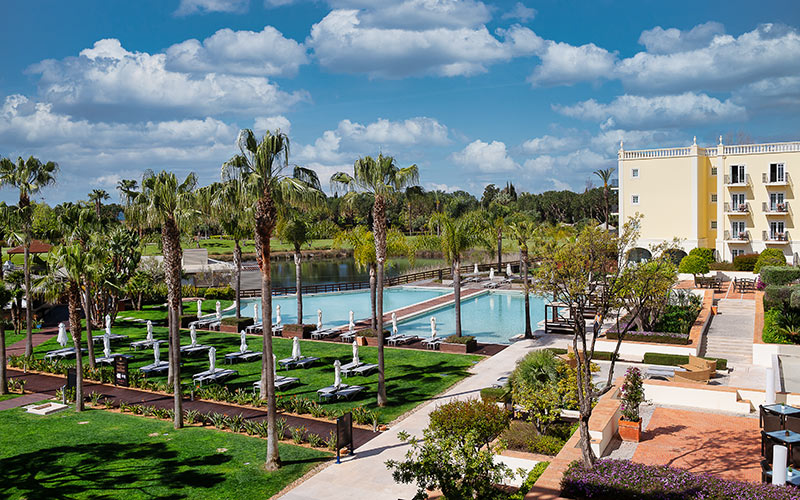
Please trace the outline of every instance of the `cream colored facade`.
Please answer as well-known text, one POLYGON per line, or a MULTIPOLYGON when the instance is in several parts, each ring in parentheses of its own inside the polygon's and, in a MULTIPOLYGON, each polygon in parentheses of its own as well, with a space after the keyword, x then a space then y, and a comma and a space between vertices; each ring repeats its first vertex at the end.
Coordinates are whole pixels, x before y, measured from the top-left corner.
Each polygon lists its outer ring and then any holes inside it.
POLYGON ((800 199, 795 199, 795 181, 800 182, 800 142, 725 146, 721 140, 718 146, 705 148, 694 145, 687 147, 625 151, 621 142, 618 157, 619 193, 619 213, 621 223, 637 213, 643 215, 638 246, 645 249, 650 245, 678 237, 685 252, 697 247, 716 248, 718 260, 730 261, 736 254, 760 252, 767 248, 778 248, 786 255, 787 261, 797 263, 800 258, 800 228, 795 226, 794 216, 800 221, 800 199))

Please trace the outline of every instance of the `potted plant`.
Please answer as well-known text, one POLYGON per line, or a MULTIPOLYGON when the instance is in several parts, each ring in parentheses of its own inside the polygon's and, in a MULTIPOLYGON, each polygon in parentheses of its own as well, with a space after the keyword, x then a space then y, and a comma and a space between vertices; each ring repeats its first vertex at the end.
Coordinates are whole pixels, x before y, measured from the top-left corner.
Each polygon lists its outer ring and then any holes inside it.
POLYGON ((783 203, 778 203, 777 206, 777 211, 780 212, 784 212, 785 210, 785 204, 783 203))
POLYGON ((627 370, 621 390, 621 399, 622 403, 621 408, 622 414, 619 420, 619 433, 620 437, 623 441, 636 442, 640 442, 641 432, 641 427, 640 406, 644 401, 644 394, 642 374, 638 368, 631 367, 627 370))
POLYGON ((747 239, 747 232, 745 231, 740 231, 738 235, 739 237, 739 239, 743 240, 747 239))
POLYGON ((742 212, 746 212, 747 210, 747 204, 745 203, 740 203, 738 207, 739 211, 742 212))

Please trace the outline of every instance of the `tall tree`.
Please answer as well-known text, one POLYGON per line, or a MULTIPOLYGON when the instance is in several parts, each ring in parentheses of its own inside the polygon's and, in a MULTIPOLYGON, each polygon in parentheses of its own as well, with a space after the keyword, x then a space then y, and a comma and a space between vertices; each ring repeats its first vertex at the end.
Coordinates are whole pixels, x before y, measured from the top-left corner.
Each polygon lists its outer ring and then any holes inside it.
POLYGON ((144 208, 147 215, 147 221, 151 227, 160 227, 165 267, 165 279, 168 291, 168 318, 169 330, 170 370, 169 378, 173 385, 174 405, 174 428, 181 428, 183 424, 182 402, 180 368, 180 321, 182 301, 181 292, 182 249, 180 242, 181 230, 187 228, 197 215, 194 205, 194 190, 198 181, 194 173, 190 173, 183 182, 179 182, 174 173, 162 171, 157 174, 150 172, 145 173, 142 182, 142 191, 134 201, 144 208))
POLYGON ((454 301, 455 313, 455 335, 462 337, 461 318, 461 264, 464 253, 475 248, 491 249, 493 242, 493 238, 490 234, 489 229, 484 217, 478 212, 472 212, 456 219, 444 213, 434 215, 429 222, 430 235, 423 238, 423 245, 438 248, 442 253, 448 264, 452 266, 453 272, 454 301), (439 236, 433 235, 436 230, 441 231, 439 236))
POLYGON ((2 255, 2 250, 13 231, 15 227, 14 217, 16 214, 15 210, 4 202, 0 202, 0 280, 2 280, 4 276, 3 262, 2 255))
POLYGON ((387 241, 386 203, 388 198, 400 190, 418 183, 419 175, 417 165, 401 168, 397 166, 393 157, 380 154, 377 159, 367 156, 359 159, 355 162, 353 175, 343 172, 335 173, 331 178, 331 184, 334 189, 347 191, 349 195, 359 190, 366 191, 374 196, 373 211, 373 230, 375 241, 377 265, 377 299, 378 369, 378 387, 377 402, 379 406, 385 406, 387 402, 384 367, 383 310, 383 288, 387 241))
POLYGON ((120 193, 125 201, 125 207, 128 207, 137 194, 138 186, 138 182, 133 179, 121 179, 117 184, 116 188, 120 193))
POLYGON ((525 338, 533 338, 532 331, 530 311, 530 290, 529 267, 529 244, 540 226, 533 221, 524 217, 516 217, 508 226, 512 236, 516 241, 520 249, 520 267, 523 280, 525 323, 525 338))
POLYGON ((604 213, 605 229, 608 231, 610 214, 609 199, 609 184, 614 170, 613 166, 605 169, 599 169, 593 172, 596 175, 602 180, 603 184, 604 213))
POLYGON ((310 203, 322 196, 318 177, 313 170, 295 166, 291 176, 284 174, 289 162, 290 142, 288 136, 278 130, 274 134, 268 130, 260 142, 251 130, 245 129, 240 132, 237 142, 240 152, 222 165, 222 181, 236 178, 241 179, 256 199, 254 219, 254 229, 257 261, 261 272, 261 292, 263 325, 262 346, 263 350, 260 397, 267 400, 267 454, 265 466, 268 471, 280 468, 280 460, 276 430, 276 413, 271 331, 272 325, 272 289, 270 259, 270 241, 277 222, 278 209, 287 207, 290 203, 299 204, 310 203))
POLYGON ((235 271, 234 281, 236 318, 241 318, 240 304, 242 255, 241 242, 253 234, 253 214, 254 198, 248 190, 246 184, 240 178, 234 178, 220 184, 213 203, 218 215, 217 221, 222 229, 234 242, 233 256, 235 271))
POLYGON ((95 211, 98 219, 102 218, 101 217, 102 202, 110 198, 109 194, 105 190, 99 189, 95 189, 89 193, 88 198, 90 202, 94 203, 95 207, 95 211))
MULTIPOLYGON (((6 359, 5 328, 5 321, 0 320, 0 395, 8 394, 8 389, 6 369, 6 359)), ((6 285, 4 281, 0 278, 0 307, 4 307, 12 298, 12 292, 6 285)))
POLYGON ((30 246, 32 238, 32 230, 33 216, 30 197, 38 193, 44 188, 55 183, 55 176, 58 170, 58 165, 53 162, 43 163, 32 156, 25 160, 20 156, 15 163, 7 158, 0 159, 0 187, 9 186, 19 190, 19 199, 16 210, 19 223, 14 239, 22 244, 24 248, 24 266, 26 310, 26 342, 25 355, 29 357, 33 355, 32 328, 32 313, 30 263, 30 246))

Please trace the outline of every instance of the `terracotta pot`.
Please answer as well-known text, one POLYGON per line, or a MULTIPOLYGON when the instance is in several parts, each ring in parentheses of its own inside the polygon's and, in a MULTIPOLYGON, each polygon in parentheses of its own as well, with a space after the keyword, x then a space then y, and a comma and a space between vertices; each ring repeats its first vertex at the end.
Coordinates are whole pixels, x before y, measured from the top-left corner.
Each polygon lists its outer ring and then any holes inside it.
POLYGON ((641 438, 641 420, 634 422, 619 419, 619 435, 622 440, 628 442, 639 442, 641 438))

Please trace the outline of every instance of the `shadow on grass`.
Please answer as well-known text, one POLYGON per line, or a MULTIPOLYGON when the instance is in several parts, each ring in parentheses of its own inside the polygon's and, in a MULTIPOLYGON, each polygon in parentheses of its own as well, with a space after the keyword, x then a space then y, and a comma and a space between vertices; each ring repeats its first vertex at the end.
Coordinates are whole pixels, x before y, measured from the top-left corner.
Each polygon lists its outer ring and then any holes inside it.
POLYGON ((179 499, 188 497, 179 490, 186 487, 195 489, 210 488, 224 480, 224 474, 199 471, 200 467, 219 465, 231 459, 223 454, 217 454, 195 457, 188 460, 179 460, 176 452, 168 449, 164 443, 128 443, 112 444, 104 443, 46 448, 0 460, 0 468, 3 472, 4 481, 0 482, 0 497, 7 498, 13 494, 22 498, 39 499, 93 498, 98 499, 121 497, 121 492, 127 491, 163 499, 179 499), (158 488, 159 492, 147 492, 151 488, 158 488))

